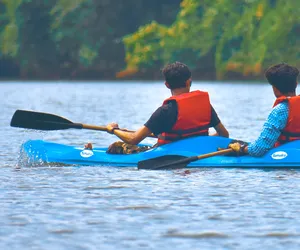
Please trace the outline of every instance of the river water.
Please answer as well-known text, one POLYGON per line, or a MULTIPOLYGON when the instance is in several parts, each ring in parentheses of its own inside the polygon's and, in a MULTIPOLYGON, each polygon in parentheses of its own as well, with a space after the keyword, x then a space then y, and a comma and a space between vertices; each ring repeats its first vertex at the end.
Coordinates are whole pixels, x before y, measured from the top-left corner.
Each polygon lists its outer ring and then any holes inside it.
MULTIPOLYGON (((138 171, 134 168, 96 167, 76 167, 46 166, 34 167, 22 164, 22 159, 19 155, 20 145, 28 139, 43 139, 73 145, 82 145, 88 141, 93 142, 95 146, 106 146, 118 139, 114 136, 103 132, 86 130, 70 130, 43 132, 9 127, 11 117, 16 109, 34 110, 56 114, 67 118, 74 122, 103 125, 116 120, 122 128, 136 129, 148 119, 151 114, 170 93, 162 83, 141 82, 118 83, 114 82, 96 83, 68 83, 64 82, 48 83, 30 83, 2 82, 0 86, 2 112, 0 118, 1 142, 2 140, 0 179, 0 249, 173 249, 299 249, 300 241, 299 197, 300 189, 300 171, 293 170, 233 169, 195 169, 188 172, 183 170, 169 171, 138 171)), ((269 85, 256 83, 193 82, 193 88, 209 91, 212 104, 233 138, 251 141, 257 137, 274 101, 273 93, 269 85)), ((152 138, 144 142, 153 142, 152 138)))

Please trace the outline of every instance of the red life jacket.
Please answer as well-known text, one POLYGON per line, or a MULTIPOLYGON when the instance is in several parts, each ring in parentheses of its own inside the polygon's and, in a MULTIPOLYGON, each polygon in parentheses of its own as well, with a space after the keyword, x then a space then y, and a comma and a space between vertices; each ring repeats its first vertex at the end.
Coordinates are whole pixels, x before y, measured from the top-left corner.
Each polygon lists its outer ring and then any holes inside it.
POLYGON ((211 106, 208 93, 200 91, 192 91, 194 92, 185 93, 177 96, 173 96, 167 99, 163 102, 163 106, 171 101, 176 101, 178 109, 177 121, 176 122, 170 131, 164 132, 158 136, 158 143, 159 145, 168 143, 184 138, 197 135, 208 135, 208 131, 211 120, 211 106))
POLYGON ((281 97, 277 98, 275 102, 273 107, 274 107, 280 103, 286 101, 288 102, 289 108, 288 120, 286 126, 282 131, 280 136, 279 136, 278 140, 275 145, 275 147, 276 147, 287 142, 293 141, 296 140, 300 140, 300 115, 299 111, 300 107, 300 96, 288 97, 283 96, 285 97, 281 97))

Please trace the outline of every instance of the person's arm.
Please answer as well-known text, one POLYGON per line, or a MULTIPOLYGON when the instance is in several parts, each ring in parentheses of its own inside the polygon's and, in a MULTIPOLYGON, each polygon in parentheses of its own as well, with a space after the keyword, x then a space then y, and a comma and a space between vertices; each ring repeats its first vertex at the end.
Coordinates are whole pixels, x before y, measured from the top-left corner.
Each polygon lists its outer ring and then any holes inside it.
POLYGON ((279 137, 282 131, 285 127, 287 123, 289 110, 288 103, 284 102, 279 104, 275 107, 272 110, 263 126, 263 130, 257 140, 251 143, 246 147, 244 151, 252 156, 261 156, 265 154, 269 150, 273 148, 279 137))
POLYGON ((214 127, 214 128, 216 131, 216 133, 214 134, 211 135, 213 136, 218 136, 227 137, 228 139, 229 135, 229 134, 227 130, 221 122, 219 124, 214 127))
MULTIPOLYGON (((137 130, 136 132, 132 133, 120 130, 115 130, 113 131, 115 135, 125 142, 129 144, 133 144, 134 145, 139 143, 148 136, 152 133, 157 135, 164 131, 167 131, 172 128, 173 124, 176 122, 177 114, 177 108, 176 103, 169 103, 158 108, 151 116, 144 126, 137 130)), ((118 124, 112 123, 107 125, 107 128, 110 133, 112 132, 113 128, 118 128, 118 124)))
POLYGON ((210 125, 212 128, 213 126, 216 131, 216 133, 210 135, 212 136, 216 136, 229 137, 229 134, 227 130, 223 124, 221 122, 214 108, 211 105, 211 121, 210 125))
MULTIPOLYGON (((242 149, 242 153, 248 154, 255 157, 259 157, 264 155, 268 151, 273 148, 279 137, 282 131, 285 127, 287 123, 289 110, 288 103, 284 102, 279 104, 275 107, 272 110, 263 126, 263 129, 258 139, 246 146, 242 149)), ((231 146, 236 152, 240 151, 239 145, 235 146, 231 146)), ((234 143, 230 145, 235 145, 238 143, 234 143)))
POLYGON ((123 141, 126 143, 130 144, 135 145, 139 143, 152 133, 147 127, 143 126, 141 128, 134 132, 128 132, 114 129, 114 128, 118 128, 118 125, 114 123, 110 124, 108 124, 107 127, 108 132, 115 134, 118 137, 123 141))

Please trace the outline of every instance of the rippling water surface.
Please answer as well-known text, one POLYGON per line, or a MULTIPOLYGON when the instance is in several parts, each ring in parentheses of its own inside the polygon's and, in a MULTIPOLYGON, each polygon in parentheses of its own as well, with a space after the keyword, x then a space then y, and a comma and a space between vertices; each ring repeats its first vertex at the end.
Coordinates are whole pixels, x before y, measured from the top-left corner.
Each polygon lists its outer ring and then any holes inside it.
MULTIPOLYGON (((42 139, 74 145, 81 145, 90 140, 97 146, 107 146, 117 138, 104 132, 84 130, 72 130, 41 132, 8 127, 15 109, 24 109, 47 112, 63 116, 75 122, 100 125, 116 120, 122 128, 136 129, 148 119, 151 114, 169 94, 163 84, 153 83, 20 83, 9 82, 0 84, 1 105, 0 126, 2 140, 0 186, 0 249, 7 249, 259 249, 299 249, 300 241, 299 199, 300 187, 300 171, 294 170, 232 169, 202 169, 167 171, 138 171, 134 168, 40 166, 40 167, 23 166, 19 154, 20 144, 29 139, 42 139)), ((193 83, 193 88, 209 91, 212 103, 222 121, 228 129, 231 137, 249 141, 254 140, 258 135, 274 100, 271 88, 266 84, 212 83, 193 83)), ((146 142, 154 142, 151 138, 146 142)))

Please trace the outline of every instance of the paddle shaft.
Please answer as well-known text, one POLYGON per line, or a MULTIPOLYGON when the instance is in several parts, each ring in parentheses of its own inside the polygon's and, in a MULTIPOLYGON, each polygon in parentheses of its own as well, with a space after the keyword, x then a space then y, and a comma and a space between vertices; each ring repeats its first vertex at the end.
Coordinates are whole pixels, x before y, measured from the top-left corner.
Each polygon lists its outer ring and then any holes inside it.
MULTIPOLYGON (((107 132, 108 131, 106 127, 104 126, 98 126, 86 124, 81 124, 83 129, 88 129, 92 130, 105 131, 107 132)), ((119 128, 114 130, 120 130, 125 132, 134 133, 135 131, 124 129, 119 128)), ((158 138, 153 134, 151 134, 147 137, 158 138)))
POLYGON ((225 149, 210 153, 202 155, 197 156, 197 160, 204 159, 210 157, 221 155, 222 155, 233 152, 233 151, 230 147, 229 149, 225 149))
POLYGON ((222 150, 214 152, 201 155, 197 156, 194 156, 179 160, 176 160, 176 161, 161 165, 151 168, 154 170, 163 169, 176 165, 188 164, 190 163, 198 160, 207 158, 215 156, 222 155, 233 152, 233 150, 231 149, 225 149, 223 150, 222 150))
POLYGON ((93 130, 106 131, 107 133, 107 128, 104 126, 99 126, 86 124, 82 124, 82 128, 85 129, 93 130))

